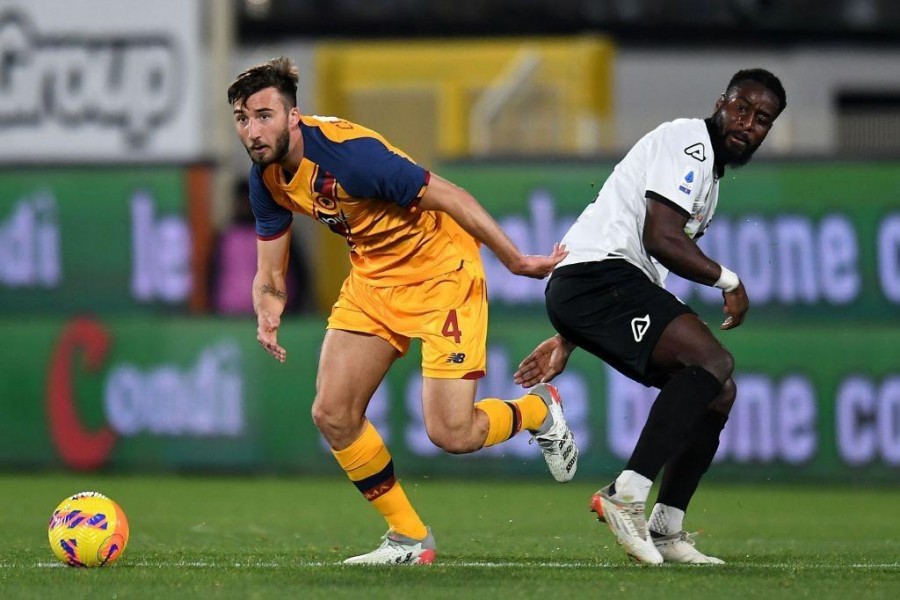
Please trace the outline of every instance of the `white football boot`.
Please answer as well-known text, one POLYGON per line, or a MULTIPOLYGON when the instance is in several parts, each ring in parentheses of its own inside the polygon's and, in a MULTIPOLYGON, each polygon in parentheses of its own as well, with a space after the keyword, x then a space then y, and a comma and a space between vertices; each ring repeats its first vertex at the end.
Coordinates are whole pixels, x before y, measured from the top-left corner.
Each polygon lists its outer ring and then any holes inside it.
POLYGON ((662 564, 664 560, 656 546, 650 538, 646 520, 644 502, 628 502, 610 497, 608 486, 598 491, 592 499, 592 510, 598 514, 598 519, 606 523, 615 535, 617 543, 622 546, 626 553, 639 563, 654 565, 662 564))
POLYGON ((726 563, 721 559, 703 554, 695 548, 694 534, 683 531, 670 535, 660 536, 652 533, 653 542, 665 562, 688 564, 713 564, 720 565, 726 563))
POLYGON ((568 426, 563 410, 562 400, 556 387, 548 384, 540 383, 527 392, 540 397, 547 406, 548 410, 542 429, 546 426, 549 420, 550 425, 543 434, 535 432, 530 442, 537 441, 551 474, 557 482, 564 483, 570 481, 576 473, 579 452, 572 431, 568 426))
POLYGON ((427 534, 424 539, 416 540, 389 530, 383 537, 383 542, 379 547, 369 553, 352 557, 344 560, 342 564, 387 565, 401 565, 432 564, 436 555, 436 545, 431 529, 427 528, 427 534))

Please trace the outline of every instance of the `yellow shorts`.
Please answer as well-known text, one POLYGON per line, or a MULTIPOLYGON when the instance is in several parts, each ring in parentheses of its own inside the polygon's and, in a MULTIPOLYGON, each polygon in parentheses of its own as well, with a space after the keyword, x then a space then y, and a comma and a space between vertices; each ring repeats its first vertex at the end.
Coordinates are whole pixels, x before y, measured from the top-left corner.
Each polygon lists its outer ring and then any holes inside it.
POLYGON ((404 356, 412 338, 422 339, 422 372, 427 377, 453 379, 477 379, 485 375, 488 314, 485 278, 481 263, 463 261, 459 269, 415 284, 386 287, 374 287, 361 281, 351 273, 345 281, 328 320, 327 328, 372 334, 386 340, 404 356))

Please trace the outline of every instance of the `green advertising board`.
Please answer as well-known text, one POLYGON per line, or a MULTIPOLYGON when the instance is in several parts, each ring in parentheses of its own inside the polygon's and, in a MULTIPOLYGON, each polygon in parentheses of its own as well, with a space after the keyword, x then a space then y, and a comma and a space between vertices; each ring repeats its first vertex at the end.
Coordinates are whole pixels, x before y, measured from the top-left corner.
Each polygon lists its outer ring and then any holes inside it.
POLYGON ((188 189, 186 168, 148 167, 144 168, 97 168, 23 169, 0 171, 0 307, 4 314, 17 313, 56 315, 62 314, 178 310, 187 306, 192 284, 191 263, 191 238, 188 222, 188 189))
MULTIPOLYGON (((699 244, 710 256, 738 273, 745 285, 751 301, 750 321, 764 324, 773 322, 814 324, 835 319, 859 322, 900 321, 900 163, 768 162, 727 171, 721 183, 718 208, 713 222, 699 244)), ((500 164, 481 162, 445 164, 439 172, 468 190, 486 206, 521 249, 528 253, 546 254, 594 198, 615 164, 609 162, 500 164)), ((492 304, 532 312, 543 308, 543 282, 526 282, 509 274, 488 251, 483 249, 492 304)), ((667 287, 705 316, 713 318, 721 313, 721 292, 670 276, 667 287)))
MULTIPOLYGON (((227 470, 340 473, 310 419, 317 359, 324 323, 288 319, 279 338, 290 354, 285 365, 272 360, 256 343, 254 319, 108 319, 0 320, 4 341, 0 366, 0 467, 136 470, 227 470)), ((900 461, 900 372, 896 359, 900 327, 847 327, 836 323, 811 327, 746 326, 720 335, 736 357, 739 398, 726 429, 712 477, 728 480, 854 481, 875 483, 894 481, 900 461)), ((466 457, 445 455, 428 441, 421 418, 419 352, 415 345, 407 357, 397 362, 373 400, 368 414, 388 444, 400 473, 474 477, 501 475, 547 476, 541 455, 524 434, 505 444, 466 457)), ((613 372, 585 352, 577 351, 557 382, 582 452, 578 478, 604 478, 620 470, 630 453, 656 393, 613 372)), ((494 311, 489 339, 488 375, 479 383, 479 397, 514 398, 523 392, 511 382, 515 364, 552 331, 542 318, 505 316, 494 311)))
MULTIPOLYGON (((257 345, 253 317, 238 320, 160 316, 163 309, 184 307, 183 251, 167 247, 185 236, 185 174, 179 169, 46 171, 46 176, 0 174, 0 336, 0 466, 129 470, 218 470, 339 472, 309 417, 324 321, 287 319, 279 338, 291 353, 285 366, 272 361, 257 345), (135 250, 135 239, 154 242, 135 250)), ((717 216, 700 246, 742 276, 752 301, 748 320, 738 330, 716 333, 735 356, 738 396, 711 476, 723 479, 888 482, 895 480, 900 460, 900 310, 900 202, 900 164, 762 163, 725 176, 717 216)), ((592 198, 613 165, 580 163, 539 165, 455 164, 440 170, 482 200, 524 252, 547 252, 592 198)), ((417 347, 396 364, 373 398, 368 414, 387 442, 400 473, 473 476, 516 475, 547 476, 540 454, 524 434, 498 447, 467 456, 446 456, 429 442, 421 419, 419 358, 417 347)), ((607 477, 622 468, 656 393, 622 377, 585 352, 577 351, 558 383, 582 450, 578 477, 607 477)), ((511 382, 515 364, 552 332, 543 310, 543 282, 510 276, 489 253, 484 253, 491 300, 488 373, 479 386, 479 397, 513 398, 523 392, 511 382)), ((672 280, 670 287, 715 325, 721 317, 720 292, 672 280)))

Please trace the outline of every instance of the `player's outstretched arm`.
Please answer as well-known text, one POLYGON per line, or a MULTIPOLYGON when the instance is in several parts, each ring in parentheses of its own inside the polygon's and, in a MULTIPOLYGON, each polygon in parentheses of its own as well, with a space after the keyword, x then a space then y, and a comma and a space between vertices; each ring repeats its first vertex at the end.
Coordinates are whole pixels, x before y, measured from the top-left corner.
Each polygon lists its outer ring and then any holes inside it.
POLYGON ((277 335, 281 317, 287 300, 285 277, 288 264, 291 233, 289 229, 285 234, 273 240, 257 240, 257 254, 258 264, 252 290, 253 304, 258 323, 257 340, 270 355, 283 364, 286 359, 286 350, 278 344, 277 335))
POLYGON ((514 382, 524 387, 529 388, 539 383, 549 382, 565 369, 569 357, 575 346, 557 334, 539 344, 520 364, 514 375, 514 382))
POLYGON ((419 205, 421 209, 439 211, 448 214, 469 234, 492 250, 501 262, 514 274, 543 279, 568 253, 561 244, 555 244, 550 255, 523 255, 495 221, 476 199, 463 189, 432 173, 428 187, 419 205))
POLYGON ((724 329, 733 329, 741 324, 749 307, 749 300, 743 285, 734 273, 707 257, 695 242, 686 235, 684 230, 688 217, 668 204, 649 198, 647 204, 643 241, 645 249, 664 266, 674 273, 682 277, 705 285, 714 286, 723 290, 724 305, 723 310, 727 317, 720 327, 724 329))

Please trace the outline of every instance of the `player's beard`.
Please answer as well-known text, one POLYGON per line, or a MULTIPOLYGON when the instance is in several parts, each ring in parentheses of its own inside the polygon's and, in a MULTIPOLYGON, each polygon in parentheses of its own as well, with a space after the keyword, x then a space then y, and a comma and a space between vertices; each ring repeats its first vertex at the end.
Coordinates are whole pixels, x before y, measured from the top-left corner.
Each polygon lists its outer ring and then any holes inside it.
POLYGON ((288 128, 285 128, 277 139, 274 147, 272 147, 272 155, 267 159, 257 159, 254 155, 252 148, 244 147, 253 162, 262 167, 266 167, 272 164, 280 162, 287 156, 289 150, 290 140, 290 133, 288 128))
POLYGON ((759 148, 760 143, 753 145, 748 144, 742 151, 736 152, 729 148, 726 141, 727 132, 724 131, 724 127, 721 119, 721 115, 718 111, 713 117, 713 122, 718 139, 714 141, 714 147, 716 152, 721 154, 724 163, 735 168, 739 168, 749 163, 757 149, 759 148))

